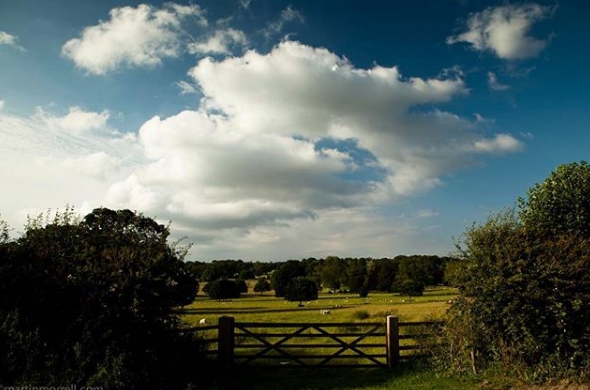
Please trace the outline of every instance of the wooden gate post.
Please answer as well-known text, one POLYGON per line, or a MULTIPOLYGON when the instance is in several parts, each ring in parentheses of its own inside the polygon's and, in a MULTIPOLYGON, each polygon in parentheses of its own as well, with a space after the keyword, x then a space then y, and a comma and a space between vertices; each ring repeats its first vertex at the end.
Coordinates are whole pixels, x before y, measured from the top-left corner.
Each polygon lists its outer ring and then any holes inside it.
POLYGON ((234 332, 235 334, 234 325, 235 320, 234 317, 226 316, 219 317, 218 344, 218 356, 221 363, 226 366, 231 366, 234 362, 234 332))
POLYGON ((388 368, 392 369, 398 364, 400 359, 399 340, 399 324, 398 317, 394 316, 387 316, 386 329, 386 338, 387 360, 388 368))

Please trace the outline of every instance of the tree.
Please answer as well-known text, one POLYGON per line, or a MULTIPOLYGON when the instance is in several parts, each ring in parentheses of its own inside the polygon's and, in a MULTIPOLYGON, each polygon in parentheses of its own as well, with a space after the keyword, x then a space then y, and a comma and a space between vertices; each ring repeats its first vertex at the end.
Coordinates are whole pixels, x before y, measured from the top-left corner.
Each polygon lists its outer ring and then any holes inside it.
POLYGON ((222 300, 227 299, 240 298, 240 288, 237 283, 231 280, 222 279, 215 281, 209 283, 207 289, 207 293, 211 299, 222 300))
POLYGON ((264 292, 267 292, 271 290, 271 286, 267 279, 263 277, 258 280, 254 287, 254 292, 258 292, 261 296, 264 292))
POLYGON ((290 260, 286 262, 272 274, 271 281, 273 289, 276 297, 285 297, 286 292, 288 287, 293 279, 297 277, 306 276, 305 267, 298 261, 294 260, 290 260))
POLYGON ((322 282, 323 286, 335 291, 340 289, 342 284, 346 282, 347 277, 346 268, 344 260, 337 257, 329 256, 324 261, 321 267, 321 272, 322 282))
POLYGON ((382 259, 380 262, 380 269, 377 278, 377 284, 376 289, 380 291, 384 291, 388 292, 392 291, 393 282, 394 282, 397 275, 398 267, 397 263, 389 259, 382 259))
POLYGON ((407 295, 411 298, 413 296, 421 296, 428 282, 432 280, 428 273, 428 271, 423 257, 413 256, 403 256, 398 259, 398 272, 392 284, 392 291, 397 291, 403 295, 407 295))
MULTIPOLYGON (((590 167, 584 162, 559 166, 545 181, 532 187, 525 198, 519 199, 519 211, 509 209, 492 216, 482 224, 475 224, 467 230, 458 245, 460 259, 464 264, 462 271, 455 275, 462 288, 462 294, 451 307, 447 324, 447 336, 455 346, 462 344, 478 357, 478 362, 499 361, 508 365, 529 367, 535 376, 558 375, 590 366, 590 289, 590 236, 589 232, 590 216, 590 167)), ((457 356, 446 361, 460 361, 457 356)))
POLYGON ((240 272, 238 278, 242 280, 246 280, 253 279, 255 278, 255 274, 253 269, 251 268, 247 269, 245 269, 241 271, 240 272))
POLYGON ((286 290, 285 298, 289 301, 299 301, 300 306, 304 300, 308 301, 310 300, 314 300, 318 298, 318 287, 316 283, 309 279, 304 277, 295 277, 288 286, 286 290))
POLYGON ((115 389, 162 386, 184 383, 187 379, 187 357, 196 354, 201 348, 192 335, 179 333, 180 321, 173 308, 193 302, 198 284, 195 277, 187 270, 182 260, 187 249, 168 244, 169 228, 130 210, 96 209, 81 220, 69 209, 59 214, 49 223, 41 216, 30 221, 20 238, 0 244, 0 348, 4 352, 0 360, 0 376, 5 382, 34 384, 59 383, 95 384, 115 389))
POLYGON ((248 286, 245 280, 241 279, 237 279, 235 282, 237 286, 239 292, 242 293, 246 294, 248 291, 248 286))
POLYGON ((364 259, 347 259, 347 271, 348 287, 350 291, 355 293, 360 292, 365 288, 368 294, 367 282, 368 284, 368 278, 366 262, 364 259))
POLYGON ((406 278, 397 281, 397 291, 402 295, 408 295, 410 302, 412 297, 418 296, 422 296, 425 288, 425 286, 417 280, 406 278))

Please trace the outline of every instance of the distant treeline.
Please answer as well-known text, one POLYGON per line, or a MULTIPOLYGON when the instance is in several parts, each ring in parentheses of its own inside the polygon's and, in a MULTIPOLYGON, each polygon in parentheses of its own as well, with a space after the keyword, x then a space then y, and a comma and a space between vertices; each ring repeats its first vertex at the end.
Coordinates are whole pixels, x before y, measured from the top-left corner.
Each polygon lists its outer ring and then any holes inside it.
POLYGON ((241 260, 215 260, 211 262, 188 262, 187 267, 202 281, 207 282, 222 279, 250 279, 266 276, 271 278, 274 287, 281 287, 280 279, 290 279, 296 277, 305 277, 314 281, 325 289, 336 291, 344 288, 351 292, 359 292, 364 289, 374 291, 382 291, 389 292, 398 291, 401 285, 410 281, 417 282, 423 286, 436 285, 448 283, 452 278, 449 274, 457 260, 451 257, 442 257, 434 255, 400 255, 393 258, 342 258, 330 256, 324 259, 308 258, 300 260, 290 260, 283 262, 248 262, 241 260))

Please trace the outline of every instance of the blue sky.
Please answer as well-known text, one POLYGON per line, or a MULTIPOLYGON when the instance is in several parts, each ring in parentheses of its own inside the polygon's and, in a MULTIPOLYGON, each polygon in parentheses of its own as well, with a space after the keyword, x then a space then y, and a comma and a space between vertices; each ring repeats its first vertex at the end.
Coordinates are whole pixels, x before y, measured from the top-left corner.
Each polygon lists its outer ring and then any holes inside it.
POLYGON ((171 223, 173 234, 194 243, 191 260, 234 258, 269 261, 333 255, 382 257, 400 254, 448 254, 466 227, 515 202, 531 185, 544 179, 558 164, 588 159, 590 111, 590 28, 587 23, 590 6, 585 0, 515 2, 467 0, 429 1, 276 1, 262 0, 177 2, 0 0, 0 214, 18 233, 28 216, 70 205, 83 214, 96 207, 129 208, 171 223))

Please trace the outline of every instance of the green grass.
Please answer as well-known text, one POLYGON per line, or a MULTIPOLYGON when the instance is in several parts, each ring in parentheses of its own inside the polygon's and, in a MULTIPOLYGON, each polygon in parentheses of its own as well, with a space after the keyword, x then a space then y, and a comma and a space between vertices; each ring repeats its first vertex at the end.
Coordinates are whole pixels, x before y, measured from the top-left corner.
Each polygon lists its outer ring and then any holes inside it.
POLYGON ((315 369, 291 369, 271 370, 260 368, 235 369, 231 375, 223 375, 223 380, 209 385, 206 389, 215 390, 345 390, 424 390, 428 389, 447 390, 458 390, 479 388, 478 380, 474 378, 444 377, 438 375, 432 370, 424 366, 414 366, 403 364, 395 370, 376 369, 329 369, 325 368, 315 369))
POLYGON ((316 301, 304 302, 304 307, 298 307, 298 302, 288 302, 281 298, 275 298, 270 292, 261 296, 257 294, 247 294, 241 298, 225 302, 221 302, 209 299, 201 293, 193 304, 184 308, 183 319, 187 325, 194 326, 198 325, 200 319, 205 318, 209 324, 216 324, 220 316, 231 315, 241 322, 352 322, 355 318, 355 312, 362 310, 368 312, 370 316, 366 321, 372 322, 385 320, 386 315, 396 315, 403 321, 416 321, 441 318, 448 307, 448 300, 456 296, 456 290, 444 287, 428 288, 422 297, 413 297, 411 304, 407 297, 389 293, 372 293, 366 298, 361 298, 356 294, 332 294, 322 293, 316 301), (320 315, 320 309, 331 309, 331 315, 320 315))
MULTIPOLYGON (((441 287, 427 289, 422 297, 412 298, 412 302, 405 296, 389 293, 372 293, 366 298, 361 298, 356 294, 332 294, 322 293, 316 301, 304 302, 304 307, 298 307, 298 302, 288 302, 269 293, 261 295, 255 294, 247 294, 241 298, 225 302, 212 300, 202 294, 191 305, 184 308, 183 321, 190 326, 198 326, 199 320, 205 318, 208 324, 217 324, 219 316, 234 316, 237 322, 300 322, 304 323, 319 322, 385 322, 386 315, 396 315, 403 321, 416 321, 438 319, 442 317, 449 306, 448 301, 457 295, 457 290, 441 287), (331 309, 331 315, 320 315, 320 309, 331 309)), ((345 369, 333 368, 271 368, 255 365, 244 368, 232 368, 231 375, 223 374, 218 376, 224 380, 205 388, 215 390, 277 390, 333 390, 438 389, 473 389, 476 385, 475 380, 470 378, 453 378, 441 377, 423 363, 417 364, 404 363, 393 371, 381 368, 349 368, 345 369)))

